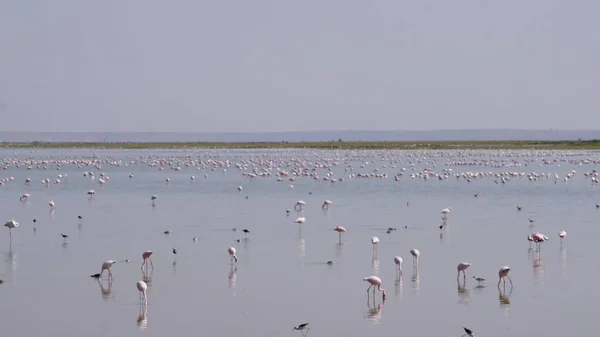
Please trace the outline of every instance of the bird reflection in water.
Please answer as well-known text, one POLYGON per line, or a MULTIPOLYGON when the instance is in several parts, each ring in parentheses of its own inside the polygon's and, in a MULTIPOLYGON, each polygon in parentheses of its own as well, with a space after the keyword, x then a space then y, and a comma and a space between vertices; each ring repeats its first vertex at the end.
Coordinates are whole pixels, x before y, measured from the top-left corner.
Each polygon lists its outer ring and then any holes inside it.
POLYGON ((381 303, 376 305, 374 300, 373 298, 373 303, 372 305, 368 303, 368 308, 365 317, 367 320, 373 323, 379 323, 381 320, 382 316, 382 312, 383 306, 385 302, 385 298, 381 303))
POLYGON ((413 293, 417 295, 419 294, 420 285, 418 284, 420 283, 419 276, 418 266, 413 266, 413 274, 411 278, 413 293))
POLYGON ((137 320, 137 326, 142 330, 146 328, 147 328, 147 306, 145 303, 141 302, 139 306, 139 312, 136 322, 137 320))
POLYGON ((379 259, 376 257, 375 256, 372 260, 372 269, 373 275, 379 276, 379 259))
POLYGON ((112 290, 111 291, 113 281, 110 277, 107 281, 107 286, 106 288, 100 279, 97 279, 101 290, 102 298, 102 299, 106 300, 110 299, 113 295, 112 290))
POLYGON ((395 292, 394 292, 396 297, 398 297, 401 301, 403 298, 403 283, 400 272, 397 272, 395 281, 394 288, 395 292))
POLYGON ((242 239, 243 244, 244 248, 244 249, 247 253, 249 246, 249 241, 250 239, 246 237, 247 238, 242 239))
POLYGON ((462 285, 459 278, 457 278, 457 285, 458 299, 458 303, 463 304, 467 304, 469 299, 469 291, 466 287, 466 281, 464 278, 462 285))
POLYGON ((567 275, 566 274, 567 264, 567 251, 565 248, 561 248, 560 251, 561 268, 563 269, 563 276, 567 275))
POLYGON ((13 281, 14 283, 14 272, 16 271, 17 263, 16 258, 16 254, 12 249, 12 243, 13 242, 9 243, 9 251, 5 253, 5 262, 7 266, 11 267, 6 269, 8 270, 7 275, 8 276, 9 276, 12 282, 13 281))
POLYGON ((544 276, 544 269, 545 269, 540 256, 539 252, 535 253, 534 254, 533 263, 534 281, 536 284, 543 285, 542 280, 544 276))
POLYGON ((142 269, 142 280, 146 283, 148 287, 150 287, 152 283, 152 275, 154 270, 152 268, 150 272, 146 269, 142 269))
POLYGON ((337 257, 339 257, 343 251, 344 245, 343 243, 336 243, 335 246, 335 253, 337 257))
POLYGON ((232 265, 228 275, 229 283, 229 288, 234 289, 236 288, 236 278, 237 266, 232 265))
POLYGON ((301 257, 304 258, 306 255, 306 242, 304 238, 300 238, 298 242, 299 246, 300 252, 301 257))
POLYGON ((498 288, 499 294, 499 299, 500 307, 503 307, 510 306, 511 303, 510 298, 513 290, 511 286, 509 293, 507 295, 506 293, 506 289, 504 288, 498 288))

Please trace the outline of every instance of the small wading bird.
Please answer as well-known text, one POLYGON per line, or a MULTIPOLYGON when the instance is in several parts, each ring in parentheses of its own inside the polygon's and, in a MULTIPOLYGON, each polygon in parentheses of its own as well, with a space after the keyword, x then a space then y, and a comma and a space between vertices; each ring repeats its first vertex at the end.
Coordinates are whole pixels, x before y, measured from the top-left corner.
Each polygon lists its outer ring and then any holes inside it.
POLYGON ((148 251, 143 252, 142 256, 143 260, 143 262, 141 266, 141 269, 143 269, 145 265, 146 267, 147 269, 147 262, 149 261, 152 268, 153 269, 154 269, 152 260, 151 259, 153 252, 148 250, 148 251))
POLYGON ((474 276, 473 275, 473 279, 474 279, 478 282, 480 283, 485 281, 485 279, 483 278, 478 277, 474 276))
POLYGON ((61 233, 61 235, 63 239, 64 242, 66 243, 68 236, 67 234, 61 233))
POLYGON ((466 333, 461 336, 462 337, 466 336, 473 337, 473 332, 472 330, 465 327, 463 327, 463 328, 465 332, 466 333))
POLYGON ((504 266, 500 268, 499 273, 498 272, 499 277, 498 288, 500 285, 500 283, 503 279, 505 285, 505 278, 508 278, 512 288, 513 284, 511 278, 509 277, 509 273, 511 269, 511 268, 507 266, 504 266))
POLYGON ((174 259, 173 264, 174 265, 176 264, 176 260, 177 250, 174 248, 173 247, 172 251, 174 255, 174 259))
POLYGON ((242 231, 245 233, 245 237, 247 238, 247 235, 251 232, 247 229, 243 229, 242 231))
POLYGON ((229 256, 230 254, 230 259, 232 264, 238 262, 238 259, 236 255, 236 249, 233 247, 229 247, 228 250, 229 256))
POLYGON ((147 285, 143 280, 139 280, 136 285, 139 292, 139 299, 141 304, 147 305, 147 285))
POLYGON ((339 241, 340 245, 342 243, 341 238, 341 236, 343 232, 347 232, 347 231, 343 226, 339 226, 339 225, 334 227, 334 231, 338 232, 339 236, 339 241))
POLYGON ((379 277, 375 276, 371 276, 363 278, 363 282, 364 281, 371 283, 367 290, 367 294, 369 294, 369 290, 373 287, 373 296, 375 295, 375 291, 376 289, 382 292, 382 299, 385 300, 386 294, 385 290, 382 287, 382 281, 379 277))
POLYGON ((309 323, 305 323, 298 325, 299 326, 293 328, 291 331, 292 331, 296 330, 301 331, 303 337, 304 336, 308 333, 308 331, 311 329, 307 327, 309 323))

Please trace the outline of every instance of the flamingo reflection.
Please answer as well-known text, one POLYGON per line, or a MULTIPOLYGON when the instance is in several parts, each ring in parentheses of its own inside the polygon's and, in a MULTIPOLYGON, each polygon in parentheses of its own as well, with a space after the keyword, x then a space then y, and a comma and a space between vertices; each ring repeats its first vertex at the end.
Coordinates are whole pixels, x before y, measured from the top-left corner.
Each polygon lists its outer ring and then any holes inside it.
POLYGON ((385 303, 385 298, 382 303, 375 305, 375 301, 373 298, 373 303, 372 307, 368 302, 368 309, 366 313, 366 319, 373 323, 378 323, 381 321, 382 315, 383 304, 385 303))
POLYGON ((137 320, 137 325, 140 329, 141 330, 145 329, 147 326, 147 307, 144 303, 140 303, 139 308, 139 312, 136 322, 137 320))
POLYGON ((150 287, 152 283, 152 278, 153 270, 150 271, 150 272, 147 270, 142 270, 142 280, 146 283, 148 287, 150 287))
POLYGON ((420 282, 418 268, 417 266, 413 266, 413 274, 411 278, 412 286, 414 293, 417 294, 419 293, 420 286, 420 282))
POLYGON ((499 294, 499 298, 500 306, 507 306, 511 304, 510 297, 512 293, 512 286, 508 294, 506 294, 506 291, 500 288, 498 288, 499 294))
POLYGON ((229 283, 229 288, 234 289, 236 288, 236 278, 237 266, 234 266, 232 265, 228 275, 229 283))
POLYGON ((468 302, 469 296, 469 291, 466 287, 466 280, 463 279, 462 285, 459 278, 457 278, 457 285, 458 299, 458 303, 465 304, 469 303, 468 302))
POLYGON ((111 291, 113 281, 110 277, 107 281, 107 286, 109 287, 105 288, 104 286, 99 277, 97 280, 101 290, 102 299, 107 300, 111 298, 112 296, 112 289, 111 291))
POLYGON ((394 291, 396 297, 398 297, 401 301, 403 297, 403 282, 400 274, 399 273, 396 275, 394 291))
POLYGON ((375 276, 379 275, 379 259, 375 257, 372 260, 372 271, 375 276))

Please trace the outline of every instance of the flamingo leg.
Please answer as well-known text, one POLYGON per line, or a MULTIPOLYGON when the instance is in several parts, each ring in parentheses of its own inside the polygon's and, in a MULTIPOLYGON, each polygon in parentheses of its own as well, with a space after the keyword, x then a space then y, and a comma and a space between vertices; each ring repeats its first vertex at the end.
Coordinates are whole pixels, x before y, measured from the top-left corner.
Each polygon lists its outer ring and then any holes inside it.
POLYGON ((143 270, 144 266, 146 263, 146 259, 143 259, 143 262, 140 268, 141 269, 143 270))
POLYGON ((513 284, 511 278, 507 275, 508 276, 506 276, 509 280, 512 288, 513 284))
POLYGON ((149 259, 152 269, 154 269, 153 263, 150 257, 149 259))

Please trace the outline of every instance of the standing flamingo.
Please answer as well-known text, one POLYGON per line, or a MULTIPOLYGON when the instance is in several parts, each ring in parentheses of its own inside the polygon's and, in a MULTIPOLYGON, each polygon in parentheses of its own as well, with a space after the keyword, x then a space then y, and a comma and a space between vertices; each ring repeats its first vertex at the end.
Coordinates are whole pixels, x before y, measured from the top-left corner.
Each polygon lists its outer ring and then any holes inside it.
POLYGON ((21 201, 27 201, 30 196, 30 194, 29 193, 25 193, 21 195, 20 200, 21 201))
POLYGON ((143 260, 143 262, 141 266, 141 269, 143 269, 145 265, 146 267, 147 269, 147 261, 149 261, 151 265, 152 269, 154 269, 152 260, 151 259, 153 252, 148 250, 148 251, 143 252, 142 256, 143 260))
POLYGON ((394 261, 396 265, 397 273, 399 273, 401 276, 403 272, 402 268, 402 265, 403 259, 399 256, 395 256, 394 259, 394 261))
POLYGON ((373 295, 375 295, 375 290, 377 289, 382 292, 382 299, 385 300, 386 294, 385 290, 382 287, 382 281, 379 277, 375 276, 371 276, 363 278, 363 281, 366 281, 370 283, 370 285, 368 289, 367 290, 367 294, 369 294, 369 290, 373 287, 373 295))
POLYGON ((413 258, 413 266, 417 268, 418 268, 418 260, 420 253, 421 252, 417 249, 411 249, 410 252, 413 258))
POLYGON ((109 278, 113 278, 110 268, 117 262, 113 260, 106 260, 102 265, 101 274, 100 272, 99 278, 101 277, 105 269, 106 270, 108 271, 109 278))
POLYGON ((534 240, 532 236, 530 234, 528 237, 527 235, 527 240, 529 241, 530 249, 531 247, 531 243, 535 241, 534 240))
POLYGON ((563 238, 567 235, 567 232, 563 230, 560 230, 558 233, 559 239, 560 237, 561 245, 562 245, 563 238))
POLYGON ((6 225, 3 225, 9 229, 9 234, 11 242, 12 240, 12 229, 17 228, 19 225, 19 223, 14 220, 11 220, 4 224, 6 225))
POLYGON ((230 255, 230 258, 232 265, 235 261, 236 264, 238 261, 238 259, 236 255, 236 249, 233 247, 229 247, 228 251, 230 255))
POLYGON ((294 209, 298 211, 302 211, 303 206, 306 204, 303 200, 300 200, 294 205, 294 209))
POLYGON ((498 288, 499 286, 501 281, 504 279, 504 285, 505 283, 505 277, 509 279, 512 288, 513 284, 511 278, 509 277, 509 273, 511 269, 509 266, 504 266, 500 268, 499 273, 498 272, 499 277, 498 288))
POLYGON ((145 305, 147 305, 147 285, 143 280, 139 280, 136 285, 139 292, 140 300, 141 303, 145 305))
POLYGON ((329 208, 329 204, 330 205, 333 203, 329 200, 324 200, 324 201, 322 205, 322 209, 326 210, 327 209, 329 208))
POLYGON ((535 243, 537 244, 538 250, 539 251, 541 247, 541 243, 546 241, 550 239, 545 235, 541 233, 537 232, 538 233, 534 233, 531 235, 535 243))
POLYGON ((457 278, 457 280, 459 276, 462 271, 464 279, 466 279, 466 275, 465 270, 469 268, 471 265, 470 263, 466 262, 462 262, 457 265, 457 272, 458 270, 457 278))
POLYGON ((339 226, 339 225, 334 227, 334 231, 338 232, 339 236, 339 244, 341 244, 342 243, 341 238, 342 231, 343 232, 347 232, 347 231, 343 226, 339 226))
POLYGON ((371 240, 373 247, 373 256, 376 257, 378 256, 378 248, 377 246, 380 240, 379 239, 377 236, 373 236, 371 240))
POLYGON ((53 208, 54 210, 55 204, 55 203, 52 199, 49 203, 49 205, 52 211, 53 208))
POLYGON ((442 219, 447 219, 448 213, 452 212, 451 211, 451 207, 447 207, 449 208, 445 208, 441 211, 442 215, 442 219))

